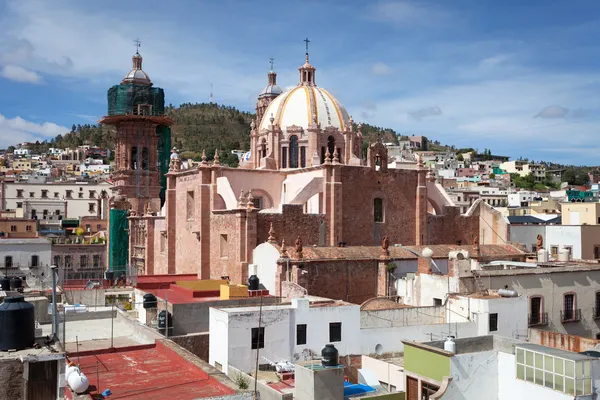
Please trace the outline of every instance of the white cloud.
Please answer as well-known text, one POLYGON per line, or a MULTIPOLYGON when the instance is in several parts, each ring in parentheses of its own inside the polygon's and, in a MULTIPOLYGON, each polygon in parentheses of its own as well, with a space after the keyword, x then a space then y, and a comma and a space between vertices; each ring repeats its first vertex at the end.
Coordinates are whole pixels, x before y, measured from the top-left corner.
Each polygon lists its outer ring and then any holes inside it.
POLYGON ((7 79, 19 82, 32 83, 36 84, 41 82, 41 78, 36 72, 28 70, 22 67, 14 65, 5 65, 0 72, 0 76, 1 76, 7 79))
POLYGON ((501 54, 489 57, 488 57, 481 60, 479 65, 484 68, 492 68, 505 63, 510 60, 510 55, 504 54, 501 54))
POLYGON ((569 112, 569 109, 558 105, 546 106, 533 117, 535 118, 552 119, 556 119, 565 118, 569 112))
POLYGON ((386 64, 382 62, 377 62, 372 66, 371 71, 374 75, 387 75, 391 73, 392 71, 391 67, 386 64))
POLYGON ((38 123, 28 121, 18 116, 14 118, 7 118, 0 113, 0 146, 4 147, 27 141, 41 141, 53 138, 58 135, 68 133, 70 129, 50 122, 38 123))
POLYGON ((372 11, 371 17, 379 20, 388 21, 395 24, 401 28, 407 25, 420 25, 435 26, 450 18, 450 13, 438 6, 424 1, 394 0, 384 0, 376 3, 372 11))
POLYGON ((419 121, 425 118, 439 116, 443 114, 441 109, 436 106, 432 106, 434 107, 423 107, 415 110, 409 111, 408 112, 409 115, 414 119, 419 121))

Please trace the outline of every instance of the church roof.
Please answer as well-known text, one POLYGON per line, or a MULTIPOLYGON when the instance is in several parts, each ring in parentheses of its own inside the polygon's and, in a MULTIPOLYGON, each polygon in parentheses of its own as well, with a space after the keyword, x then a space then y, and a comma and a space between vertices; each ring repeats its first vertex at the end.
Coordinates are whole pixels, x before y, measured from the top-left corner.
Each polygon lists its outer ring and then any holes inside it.
POLYGON ((265 112, 259 128, 260 130, 269 128, 271 115, 274 119, 274 124, 278 124, 283 131, 288 127, 294 125, 307 130, 315 120, 320 125, 322 130, 328 127, 333 127, 342 131, 349 127, 349 116, 345 108, 326 90, 320 87, 305 85, 300 85, 283 93, 273 100, 268 107, 265 112))
POLYGON ((142 66, 143 57, 137 52, 132 58, 132 68, 127 75, 123 79, 122 83, 130 83, 144 85, 153 85, 148 75, 143 71, 142 66))

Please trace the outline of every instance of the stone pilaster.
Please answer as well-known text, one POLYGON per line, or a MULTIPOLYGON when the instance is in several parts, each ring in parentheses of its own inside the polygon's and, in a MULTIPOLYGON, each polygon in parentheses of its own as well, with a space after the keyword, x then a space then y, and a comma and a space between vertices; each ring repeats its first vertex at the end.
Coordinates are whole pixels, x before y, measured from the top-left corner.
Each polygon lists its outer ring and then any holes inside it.
POLYGON ((417 170, 418 177, 417 182, 416 196, 415 219, 416 226, 415 227, 415 245, 423 245, 427 244, 427 195, 426 178, 427 170, 423 168, 423 164, 420 159, 417 170))

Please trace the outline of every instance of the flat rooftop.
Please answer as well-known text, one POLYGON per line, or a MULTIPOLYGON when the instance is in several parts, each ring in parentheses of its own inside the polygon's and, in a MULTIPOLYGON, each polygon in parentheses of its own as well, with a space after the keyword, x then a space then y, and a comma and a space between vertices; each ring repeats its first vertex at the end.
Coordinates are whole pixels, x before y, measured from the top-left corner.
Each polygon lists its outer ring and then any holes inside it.
POLYGON ((219 372, 201 366, 180 352, 175 350, 168 342, 157 341, 155 346, 135 347, 115 352, 101 352, 97 354, 78 357, 71 357, 71 361, 79 362, 83 373, 88 377, 90 384, 95 390, 90 392, 91 397, 96 395, 109 388, 113 395, 109 398, 135 400, 162 400, 166 399, 181 400, 190 400, 231 395, 237 393, 232 387, 225 384, 215 377, 219 372))
POLYGON ((593 360, 597 360, 597 358, 583 354, 568 351, 551 347, 544 346, 536 344, 528 343, 524 343, 514 346, 516 347, 541 353, 551 355, 569 360, 576 361, 593 360))
MULTIPOLYGON (((0 362, 2 361, 16 359, 35 359, 42 360, 63 359, 65 355, 63 351, 55 345, 44 346, 42 343, 40 348, 30 348, 22 350, 16 351, 0 351, 0 362)), ((38 343, 43 342, 43 339, 37 338, 36 340, 38 343)))
MULTIPOLYGON (((310 308, 327 307, 335 307, 348 306, 359 307, 358 305, 339 300, 334 300, 313 296, 308 296, 304 297, 310 301, 309 306, 310 308)), ((229 313, 246 313, 250 311, 258 311, 261 306, 253 305, 238 307, 240 306, 226 307, 228 306, 220 307, 214 307, 220 310, 229 313)), ((291 302, 288 302, 275 305, 262 305, 262 311, 270 311, 295 308, 291 302)))

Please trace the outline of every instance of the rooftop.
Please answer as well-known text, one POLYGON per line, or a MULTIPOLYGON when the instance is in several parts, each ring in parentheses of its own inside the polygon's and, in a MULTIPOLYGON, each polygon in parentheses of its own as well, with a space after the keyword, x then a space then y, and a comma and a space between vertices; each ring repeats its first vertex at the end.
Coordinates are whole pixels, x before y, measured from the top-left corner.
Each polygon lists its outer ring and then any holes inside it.
POLYGON ((222 377, 220 373, 191 354, 168 341, 158 340, 154 346, 134 347, 113 352, 100 352, 90 355, 84 355, 78 358, 72 357, 72 361, 79 361, 82 370, 88 378, 91 387, 98 388, 89 395, 96 395, 106 389, 110 389, 112 393, 111 398, 125 398, 133 400, 173 399, 182 400, 188 400, 217 397, 235 394, 236 390, 222 377))
MULTIPOLYGON (((358 307, 356 306, 358 305, 339 300, 334 300, 313 296, 306 296, 305 299, 309 299, 309 308, 329 307, 352 306, 358 307)), ((220 310, 229 313, 245 313, 259 310, 261 306, 253 305, 247 305, 249 306, 218 307, 214 307, 220 310)), ((295 308, 292 303, 288 302, 275 305, 262 305, 262 312, 269 311, 273 311, 277 310, 295 308)))
POLYGON ((514 346, 528 350, 546 354, 574 361, 596 360, 598 358, 587 355, 568 351, 551 347, 544 346, 536 344, 528 343, 525 343, 514 346))

